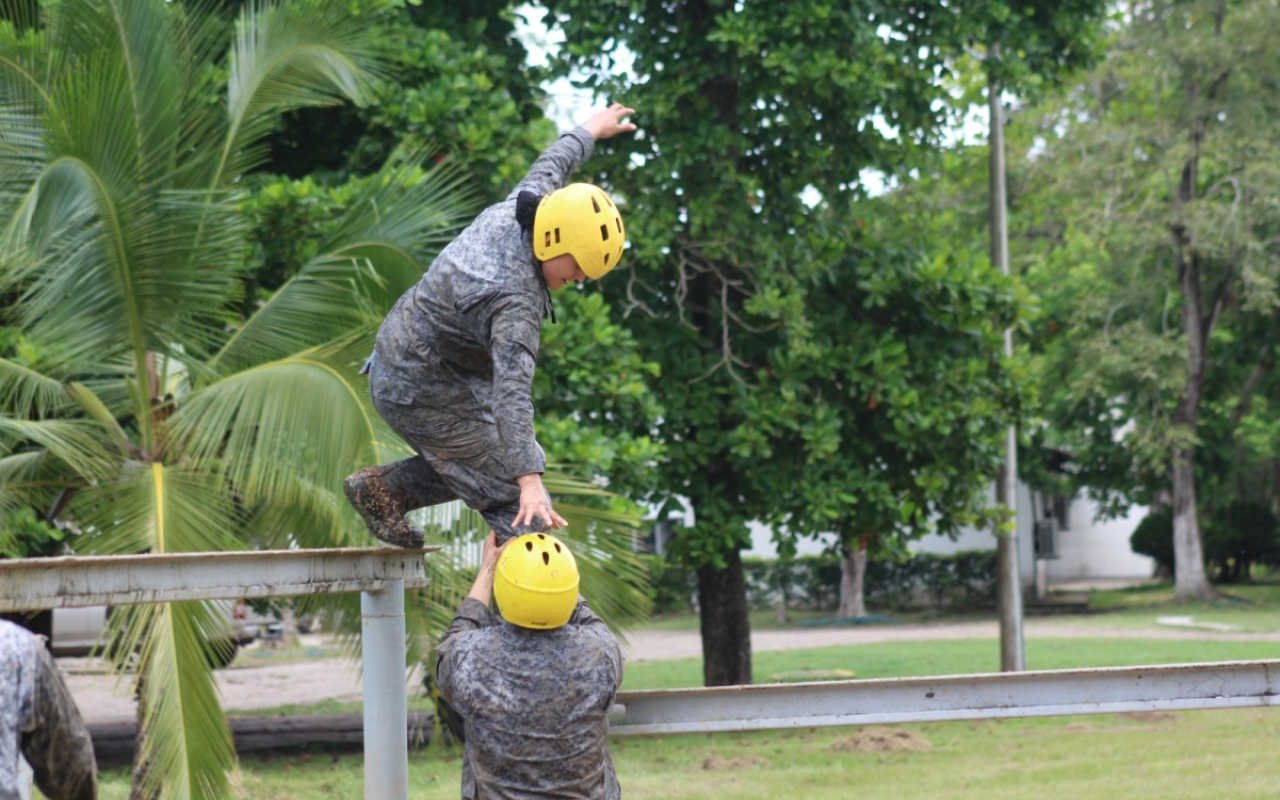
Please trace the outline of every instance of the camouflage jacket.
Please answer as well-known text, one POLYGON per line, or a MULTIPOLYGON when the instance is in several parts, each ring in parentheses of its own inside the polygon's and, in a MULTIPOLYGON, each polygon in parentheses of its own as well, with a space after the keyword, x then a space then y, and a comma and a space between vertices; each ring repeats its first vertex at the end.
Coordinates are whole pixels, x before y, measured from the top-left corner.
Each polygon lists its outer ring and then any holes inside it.
MULTIPOLYGON (((497 455, 509 479, 545 470, 545 455, 535 439, 531 390, 542 319, 550 309, 550 299, 528 232, 522 230, 515 218, 516 197, 523 190, 545 195, 564 185, 571 173, 591 156, 595 141, 581 126, 563 135, 536 160, 529 173, 505 200, 488 208, 439 254, 424 277, 397 302, 379 330, 374 356, 382 365, 370 388, 376 398, 398 404, 463 409, 494 418, 505 452, 497 455)), ((475 453, 435 452, 438 458, 467 457, 475 453)))
POLYGON ((620 790, 606 741, 609 714, 623 675, 623 658, 617 640, 581 598, 568 624, 552 631, 528 630, 503 621, 479 601, 466 599, 437 647, 436 674, 441 693, 464 719, 465 743, 462 788, 463 800, 533 800, 537 798, 579 798, 583 800, 618 800, 620 790))
POLYGON ((32 767, 36 784, 50 800, 94 800, 97 795, 96 763, 91 739, 71 696, 41 638, 12 623, 0 619, 0 800, 16 800, 24 795, 24 788, 19 786, 19 751, 32 767))

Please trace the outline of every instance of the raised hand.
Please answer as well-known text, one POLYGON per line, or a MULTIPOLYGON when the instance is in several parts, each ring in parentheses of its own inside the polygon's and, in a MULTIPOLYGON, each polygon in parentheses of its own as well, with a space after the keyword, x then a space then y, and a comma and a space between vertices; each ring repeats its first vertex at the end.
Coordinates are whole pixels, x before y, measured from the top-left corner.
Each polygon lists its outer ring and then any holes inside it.
POLYGON ((607 108, 593 114, 582 126, 597 140, 607 139, 620 133, 634 132, 637 128, 636 124, 629 122, 622 122, 621 120, 635 113, 634 109, 629 108, 619 103, 614 103, 607 108))

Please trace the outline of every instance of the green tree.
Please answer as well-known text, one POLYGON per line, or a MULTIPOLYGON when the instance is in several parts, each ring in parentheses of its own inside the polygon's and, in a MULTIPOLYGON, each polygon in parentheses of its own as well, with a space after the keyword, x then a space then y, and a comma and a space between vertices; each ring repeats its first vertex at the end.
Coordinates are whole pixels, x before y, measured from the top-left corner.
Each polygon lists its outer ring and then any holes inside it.
POLYGON ((1215 414, 1210 395, 1218 368, 1234 360, 1238 366, 1222 371, 1222 415, 1231 420, 1233 407, 1250 399, 1275 357, 1274 341, 1242 334, 1272 329, 1280 264, 1276 248, 1275 192, 1277 161, 1270 155, 1276 132, 1276 66, 1266 46, 1280 21, 1272 3, 1180 2, 1150 4, 1136 9, 1105 60, 1061 109, 1045 163, 1063 200, 1058 218, 1060 243, 1045 256, 1045 279, 1076 295, 1074 303, 1057 303, 1066 332, 1046 341, 1049 368, 1069 377, 1051 400, 1081 446, 1077 454, 1096 475, 1122 480, 1135 472, 1154 500, 1168 486, 1173 509, 1177 591, 1180 599, 1202 598, 1211 592, 1206 576, 1197 481, 1203 439, 1202 416, 1215 414))
POLYGON ((705 681, 710 685, 751 682, 750 640, 740 550, 748 544, 747 521, 781 519, 791 462, 753 444, 764 435, 760 427, 790 401, 782 393, 760 389, 775 353, 803 343, 811 332, 805 294, 837 250, 810 233, 810 209, 800 198, 813 191, 841 210, 858 194, 857 175, 864 166, 892 170, 938 128, 942 93, 934 72, 946 68, 935 24, 950 31, 954 17, 943 5, 802 3, 630 2, 622 8, 567 0, 546 3, 567 38, 560 69, 578 69, 597 93, 639 108, 643 135, 595 158, 600 178, 624 198, 632 246, 621 276, 624 318, 643 348, 661 363, 663 415, 659 497, 671 504, 688 497, 697 521, 678 537, 677 553, 698 574, 705 681), (630 78, 615 74, 611 68, 622 46, 635 55, 630 78))
MULTIPOLYGON (((643 135, 601 159, 600 179, 614 187, 625 200, 632 244, 627 263, 626 320, 646 351, 660 354, 664 413, 661 433, 667 456, 660 469, 662 498, 688 497, 697 522, 677 540, 678 556, 698 571, 705 678, 710 685, 750 682, 750 648, 740 551, 747 543, 747 520, 778 521, 797 511, 780 506, 797 479, 789 456, 757 443, 768 438, 767 426, 794 401, 765 379, 775 362, 807 347, 817 328, 808 303, 844 247, 815 224, 813 200, 840 219, 862 194, 858 174, 868 166, 891 174, 912 165, 914 157, 934 146, 952 101, 945 80, 958 53, 970 42, 985 43, 987 31, 952 4, 876 2, 733 3, 717 0, 665 3, 636 0, 621 7, 557 0, 545 4, 567 36, 558 69, 580 75, 582 85, 639 109, 643 135), (629 75, 616 74, 613 64, 624 46, 634 58, 629 75)), ((1077 21, 1046 3, 1016 6, 1068 34, 1077 21)), ((1059 35, 1046 32, 1029 52, 1062 59, 1063 49, 1039 46, 1059 35)))
MULTIPOLYGON (((303 2, 246 6, 230 27, 212 5, 151 0, 64 0, 45 9, 47 18, 0 24, 0 98, 7 122, 0 131, 1 291, 9 298, 3 321, 20 341, 0 359, 0 511, 31 530, 34 510, 75 533, 78 552, 125 553, 363 544, 370 540, 339 492, 343 476, 360 466, 406 456, 407 448, 378 418, 358 371, 384 313, 476 207, 449 161, 424 170, 420 154, 395 158, 377 173, 342 190, 341 207, 279 289, 247 305, 240 293, 245 272, 255 268, 244 179, 267 155, 263 143, 283 112, 304 106, 368 100, 384 65, 364 45, 362 22, 341 3, 303 2)), ((228 797, 235 753, 210 670, 219 657, 220 618, 210 603, 139 606, 116 619, 120 659, 139 651, 138 720, 142 738, 133 775, 138 797, 228 797)), ((561 506, 585 574, 584 590, 614 621, 644 609, 640 568, 626 550, 629 538, 607 535, 631 518, 612 509, 561 506)), ((430 594, 411 600, 414 640, 457 603, 453 555, 427 562, 438 582, 430 594)), ((473 532, 476 520, 449 507, 428 513, 436 538, 473 532)), ((549 491, 606 500, 602 489, 575 478, 548 476, 549 491)))
POLYGON ((849 250, 815 284, 808 303, 814 331, 807 349, 777 356, 763 386, 790 399, 763 430, 778 432, 770 448, 794 456, 796 480, 787 486, 788 529, 792 534, 835 532, 840 538, 842 575, 839 617, 865 616, 863 589, 867 556, 902 557, 909 541, 932 531, 955 536, 962 526, 984 527, 1002 516, 987 507, 989 483, 1003 459, 1005 430, 1021 413, 1022 370, 1003 357, 1003 328, 1014 323, 1018 310, 1013 283, 993 272, 983 259, 943 252, 930 260, 914 249, 897 249, 874 242, 909 240, 909 234, 892 228, 911 224, 891 213, 891 197, 880 204, 884 222, 850 235, 849 250))
POLYGON ((372 91, 366 104, 301 109, 284 115, 267 142, 271 152, 271 171, 292 178, 311 176, 324 184, 375 171, 398 146, 429 146, 452 158, 474 176, 484 201, 497 202, 525 173, 531 161, 555 138, 554 124, 543 115, 545 94, 541 87, 542 71, 526 67, 527 52, 515 35, 515 15, 510 0, 453 3, 436 0, 360 0, 352 5, 367 22, 363 41, 387 63, 385 79, 372 91))

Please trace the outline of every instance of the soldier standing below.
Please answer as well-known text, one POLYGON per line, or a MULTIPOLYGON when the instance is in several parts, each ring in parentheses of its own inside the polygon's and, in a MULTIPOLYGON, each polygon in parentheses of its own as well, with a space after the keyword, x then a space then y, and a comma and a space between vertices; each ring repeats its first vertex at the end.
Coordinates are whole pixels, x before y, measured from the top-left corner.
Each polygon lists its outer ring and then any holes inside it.
POLYGON ((623 677, 623 660, 618 641, 578 594, 579 575, 572 555, 562 542, 546 533, 525 534, 500 547, 491 532, 473 587, 437 647, 436 678, 442 695, 464 720, 465 744, 461 797, 465 800, 529 800, 552 797, 573 800, 617 800, 621 793, 606 741, 608 717, 623 677), (489 611, 490 594, 495 595, 501 618, 489 611))
POLYGON ((19 769, 19 752, 23 755, 32 768, 35 783, 49 800, 94 800, 97 796, 97 774, 94 750, 89 733, 51 654, 44 646, 42 638, 8 621, 0 620, 0 800, 15 800, 26 795, 19 769))
POLYGON ((531 391, 542 318, 554 314, 549 293, 568 284, 601 277, 618 265, 626 237, 619 212, 605 191, 589 184, 563 184, 592 154, 595 141, 637 129, 621 120, 635 111, 615 103, 566 134, 544 152, 506 200, 490 207, 441 252, 421 281, 400 298, 379 330, 374 354, 366 365, 374 404, 382 418, 418 453, 411 458, 362 470, 345 479, 345 495, 378 540, 405 547, 420 547, 425 537, 405 520, 406 511, 459 499, 480 512, 502 543, 521 533, 564 526, 541 482, 546 457, 534 436, 531 391))

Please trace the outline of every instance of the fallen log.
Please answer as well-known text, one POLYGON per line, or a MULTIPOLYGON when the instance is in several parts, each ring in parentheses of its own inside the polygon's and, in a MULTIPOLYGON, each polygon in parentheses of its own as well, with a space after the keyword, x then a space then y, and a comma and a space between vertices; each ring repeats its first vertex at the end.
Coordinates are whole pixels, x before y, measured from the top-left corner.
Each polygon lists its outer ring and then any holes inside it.
MULTIPOLYGON (((363 714, 355 713, 293 716, 229 717, 237 754, 278 750, 301 749, 316 745, 332 749, 357 750, 363 746, 363 714)), ((136 741, 136 721, 128 718, 92 723, 87 726, 94 744, 96 758, 100 767, 132 763, 136 741)), ((419 746, 429 741, 433 726, 433 713, 429 711, 409 711, 406 739, 410 747, 419 746)))

